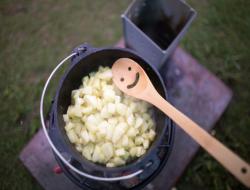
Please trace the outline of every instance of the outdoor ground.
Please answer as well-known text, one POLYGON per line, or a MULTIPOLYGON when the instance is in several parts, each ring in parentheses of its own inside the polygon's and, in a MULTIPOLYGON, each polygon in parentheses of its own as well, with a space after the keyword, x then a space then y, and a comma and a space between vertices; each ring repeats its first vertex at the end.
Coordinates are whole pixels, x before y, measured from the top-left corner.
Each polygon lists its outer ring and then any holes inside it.
MULTIPOLYGON (((31 190, 42 189, 22 165, 18 158, 18 154, 40 126, 38 111, 40 94, 46 78, 53 67, 75 47, 83 42, 88 42, 95 46, 105 46, 114 44, 122 36, 121 21, 119 15, 123 12, 130 2, 129 0, 112 0, 107 1, 101 0, 76 0, 72 1, 64 0, 0 0, 0 21, 1 25, 0 32, 0 102, 0 189, 13 190, 11 189, 31 190)), ((226 144, 250 163, 250 82, 250 15, 250 0, 187 0, 198 12, 198 17, 195 21, 182 41, 181 46, 185 48, 206 67, 220 78, 233 90, 234 96, 227 110, 216 125, 216 137, 226 144)), ((245 189, 205 152, 201 149, 198 154, 177 185, 177 189, 209 189, 222 190, 245 189)))

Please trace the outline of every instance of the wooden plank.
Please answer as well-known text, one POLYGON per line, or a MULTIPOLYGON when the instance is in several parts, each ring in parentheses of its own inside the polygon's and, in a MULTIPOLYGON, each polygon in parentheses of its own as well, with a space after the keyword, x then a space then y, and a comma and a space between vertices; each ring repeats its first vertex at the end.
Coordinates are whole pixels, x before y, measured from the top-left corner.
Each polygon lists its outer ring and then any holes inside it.
MULTIPOLYGON (((227 106, 231 98, 232 94, 231 90, 212 74, 203 67, 185 51, 178 47, 165 67, 160 70, 166 84, 170 100, 174 105, 202 126, 207 130, 211 130, 216 121, 217 121, 227 106)), ((24 164, 32 174, 45 189, 80 189, 62 174, 54 174, 52 170, 56 164, 51 149, 48 144, 42 131, 40 130, 23 150, 20 156, 20 158, 24 164)), ((198 150, 199 146, 177 126, 176 128, 174 146, 168 162, 165 167, 156 179, 148 185, 146 189, 154 189, 158 190, 163 189, 171 189, 180 177, 198 150)), ((120 47, 124 47, 124 41, 122 40, 116 45, 120 47)))
POLYGON ((31 140, 25 147, 22 151, 19 157, 20 159, 30 172, 36 179, 43 188, 47 190, 53 190, 57 189, 64 190, 68 190, 72 189, 76 190, 80 189, 67 178, 63 173, 59 174, 55 174, 53 171, 54 166, 58 165, 57 164, 56 162, 52 151, 42 130, 41 128, 39 131, 31 140))

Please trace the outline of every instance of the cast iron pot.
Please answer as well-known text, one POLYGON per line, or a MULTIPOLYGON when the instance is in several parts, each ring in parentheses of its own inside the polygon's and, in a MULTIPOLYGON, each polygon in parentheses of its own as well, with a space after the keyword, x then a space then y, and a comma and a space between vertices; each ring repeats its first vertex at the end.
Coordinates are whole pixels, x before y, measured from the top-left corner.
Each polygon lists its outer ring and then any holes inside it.
MULTIPOLYGON (((141 65, 151 80, 158 92, 166 99, 167 99, 166 89, 163 81, 155 66, 150 64, 134 52, 128 49, 120 48, 95 48, 91 47, 87 44, 84 44, 74 49, 72 54, 63 60, 54 70, 51 74, 46 84, 42 94, 41 104, 40 109, 41 119, 46 136, 56 156, 69 168, 80 175, 91 179, 103 181, 116 181, 128 179, 140 174, 153 164, 153 162, 157 159, 158 149, 162 144, 163 136, 167 134, 169 136, 168 155, 171 149, 173 138, 173 126, 169 118, 168 118, 161 112, 158 109, 154 108, 154 118, 156 122, 156 136, 154 141, 143 156, 121 167, 108 168, 103 165, 97 164, 87 160, 77 151, 69 140, 64 129, 65 124, 63 120, 63 116, 66 112, 68 107, 71 103, 71 94, 72 90, 79 88, 83 77, 88 75, 91 72, 96 71, 100 65, 112 67, 112 64, 118 59, 124 57, 131 58, 141 65), (43 100, 48 85, 53 76, 62 64, 71 58, 71 64, 61 79, 52 105, 48 129, 46 129, 43 117, 43 100)), ((166 163, 168 156, 164 157, 164 163, 166 163)))

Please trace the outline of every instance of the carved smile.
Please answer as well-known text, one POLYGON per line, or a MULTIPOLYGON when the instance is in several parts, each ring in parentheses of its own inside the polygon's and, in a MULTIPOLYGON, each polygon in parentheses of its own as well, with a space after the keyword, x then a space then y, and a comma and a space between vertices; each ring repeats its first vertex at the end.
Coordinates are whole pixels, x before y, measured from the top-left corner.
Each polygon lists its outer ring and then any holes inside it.
POLYGON ((128 90, 129 89, 134 87, 134 85, 135 87, 138 82, 140 77, 139 72, 136 73, 135 81, 131 84, 127 85, 128 90))

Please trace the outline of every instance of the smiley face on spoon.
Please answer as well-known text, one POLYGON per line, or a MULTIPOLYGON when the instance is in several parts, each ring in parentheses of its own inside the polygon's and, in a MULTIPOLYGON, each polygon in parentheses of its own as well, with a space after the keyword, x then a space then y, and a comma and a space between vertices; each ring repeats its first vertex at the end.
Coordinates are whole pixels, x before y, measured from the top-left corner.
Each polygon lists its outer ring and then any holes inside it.
POLYGON ((131 59, 127 58, 120 58, 113 64, 112 69, 113 80, 116 86, 118 86, 120 90, 121 90, 127 94, 129 94, 129 95, 134 93, 137 91, 139 92, 143 90, 147 85, 143 83, 145 83, 145 76, 144 71, 136 62, 131 59))
MULTIPOLYGON (((133 88, 135 85, 136 87, 137 82, 138 83, 140 76, 139 72, 136 72, 135 79, 133 83, 128 85, 127 86, 128 89, 133 88)), ((131 67, 128 67, 128 70, 131 71, 131 67)), ((121 80, 123 79, 122 77, 121 80)))

